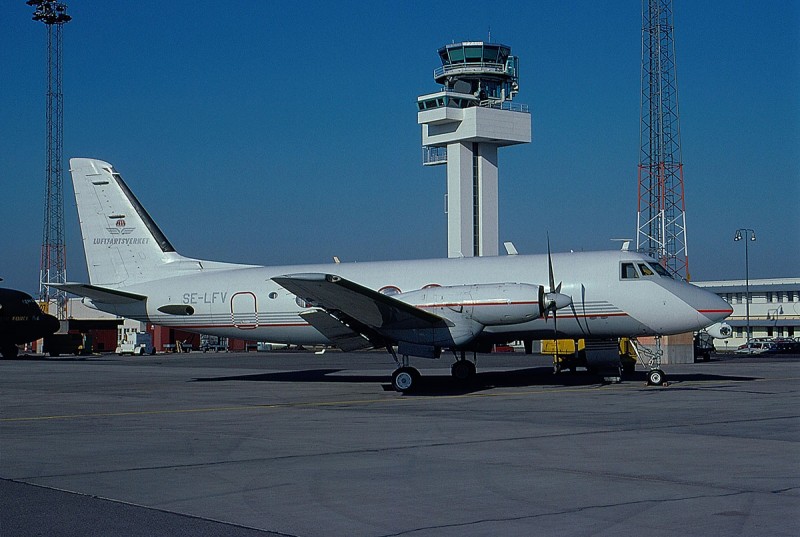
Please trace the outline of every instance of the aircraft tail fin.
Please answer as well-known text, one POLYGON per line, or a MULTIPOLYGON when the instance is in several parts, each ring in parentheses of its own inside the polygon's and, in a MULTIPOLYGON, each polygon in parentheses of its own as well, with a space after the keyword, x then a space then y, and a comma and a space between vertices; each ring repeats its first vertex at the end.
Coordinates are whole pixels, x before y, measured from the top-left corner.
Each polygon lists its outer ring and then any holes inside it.
POLYGON ((235 265, 207 262, 186 258, 178 254, 170 242, 111 164, 100 160, 85 158, 71 158, 70 166, 90 284, 113 287, 121 287, 171 276, 189 270, 199 271, 212 268, 231 268, 235 265))

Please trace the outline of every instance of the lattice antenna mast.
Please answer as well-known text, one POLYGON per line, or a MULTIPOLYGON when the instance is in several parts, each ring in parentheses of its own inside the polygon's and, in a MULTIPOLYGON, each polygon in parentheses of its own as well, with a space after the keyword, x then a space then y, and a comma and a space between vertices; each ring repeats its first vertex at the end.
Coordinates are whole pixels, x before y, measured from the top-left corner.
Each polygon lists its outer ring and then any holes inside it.
POLYGON ((46 284, 66 282, 66 255, 64 235, 63 170, 62 164, 63 134, 62 54, 62 26, 72 19, 66 12, 66 4, 52 0, 27 0, 27 4, 35 8, 32 20, 44 22, 47 29, 47 107, 46 111, 47 151, 45 199, 43 234, 40 269, 40 283, 39 300, 43 307, 48 308, 51 300, 55 300, 57 307, 56 317, 65 320, 67 299, 64 291, 52 289, 46 284))
POLYGON ((683 171, 680 139, 678 95, 673 28, 672 0, 643 0, 640 149, 638 177, 637 249, 655 258, 673 274, 689 280, 683 171))

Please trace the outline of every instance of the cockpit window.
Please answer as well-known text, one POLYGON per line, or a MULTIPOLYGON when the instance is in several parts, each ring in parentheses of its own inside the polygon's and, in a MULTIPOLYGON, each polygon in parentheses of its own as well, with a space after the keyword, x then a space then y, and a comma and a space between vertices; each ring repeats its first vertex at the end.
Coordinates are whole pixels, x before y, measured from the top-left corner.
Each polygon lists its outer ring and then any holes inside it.
POLYGON ((633 263, 621 263, 621 279, 631 279, 640 278, 633 263))
POLYGON ((646 264, 642 263, 639 264, 639 269, 641 273, 644 277, 654 276, 655 274, 651 268, 646 264))
POLYGON ((656 273, 663 277, 672 278, 672 275, 661 265, 657 263, 652 263, 654 264, 650 265, 656 273))

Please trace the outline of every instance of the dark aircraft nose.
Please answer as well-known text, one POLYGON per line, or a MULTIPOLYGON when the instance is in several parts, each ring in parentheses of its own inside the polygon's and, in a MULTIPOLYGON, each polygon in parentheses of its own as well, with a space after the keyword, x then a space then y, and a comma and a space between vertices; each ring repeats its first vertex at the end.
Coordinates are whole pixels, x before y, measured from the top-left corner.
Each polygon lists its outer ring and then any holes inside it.
POLYGON ((42 335, 50 335, 54 333, 60 329, 60 321, 54 316, 46 314, 43 314, 43 318, 40 319, 41 324, 42 328, 45 333, 42 335))

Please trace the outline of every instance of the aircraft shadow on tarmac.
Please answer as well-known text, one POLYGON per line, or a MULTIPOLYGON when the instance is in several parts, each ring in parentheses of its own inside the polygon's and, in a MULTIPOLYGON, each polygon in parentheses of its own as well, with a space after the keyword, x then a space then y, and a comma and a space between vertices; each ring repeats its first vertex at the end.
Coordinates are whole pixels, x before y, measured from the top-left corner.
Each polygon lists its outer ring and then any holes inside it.
MULTIPOLYGON (((499 388, 531 387, 536 386, 571 387, 582 386, 602 386, 607 384, 601 377, 584 371, 566 372, 556 375, 548 367, 540 367, 514 370, 479 372, 471 381, 463 382, 445 374, 438 375, 426 374, 419 379, 413 392, 406 395, 453 395, 473 393, 499 388)), ((259 382, 276 382, 380 384, 385 391, 393 391, 388 374, 369 374, 351 375, 341 374, 346 369, 312 369, 294 371, 219 377, 194 378, 191 382, 217 382, 236 381, 259 382)), ((685 382, 738 382, 759 380, 755 377, 731 376, 698 373, 696 374, 668 374, 668 382, 674 385, 685 382)), ((623 378, 623 382, 646 384, 648 374, 644 371, 638 371, 623 378)))
POLYGON ((92 358, 97 358, 90 355, 66 355, 53 357, 40 355, 21 354, 14 358, 3 358, 4 361, 32 361, 55 362, 86 362, 90 360, 94 362, 105 361, 111 361, 109 360, 98 360, 92 358))

